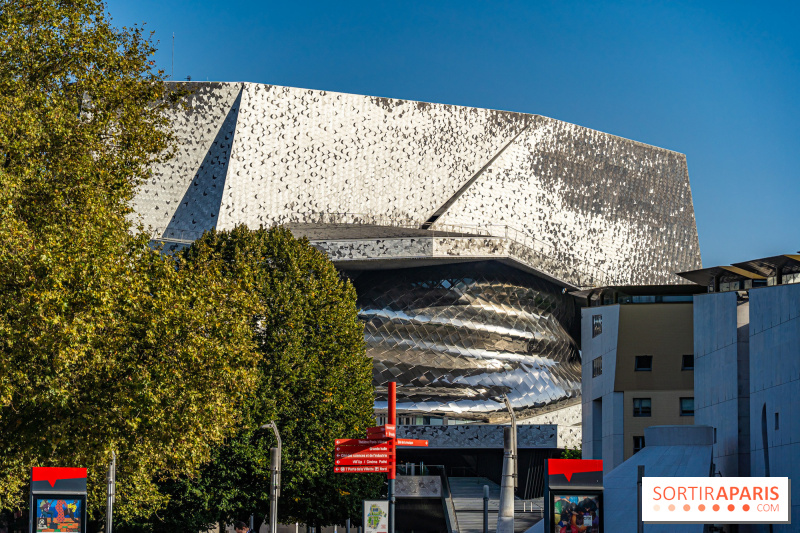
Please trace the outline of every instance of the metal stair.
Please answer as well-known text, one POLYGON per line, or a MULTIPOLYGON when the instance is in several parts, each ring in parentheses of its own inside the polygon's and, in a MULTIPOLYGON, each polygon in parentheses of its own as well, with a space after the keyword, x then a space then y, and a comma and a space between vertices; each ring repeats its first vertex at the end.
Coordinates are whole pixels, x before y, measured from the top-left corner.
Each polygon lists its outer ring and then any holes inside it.
MULTIPOLYGON (((489 485, 489 531, 496 532, 500 493, 500 488, 498 484, 484 477, 448 477, 459 533, 483 533, 483 485, 489 485)), ((515 532, 524 532, 537 522, 542 519, 541 506, 532 505, 532 502, 515 499, 515 532)))

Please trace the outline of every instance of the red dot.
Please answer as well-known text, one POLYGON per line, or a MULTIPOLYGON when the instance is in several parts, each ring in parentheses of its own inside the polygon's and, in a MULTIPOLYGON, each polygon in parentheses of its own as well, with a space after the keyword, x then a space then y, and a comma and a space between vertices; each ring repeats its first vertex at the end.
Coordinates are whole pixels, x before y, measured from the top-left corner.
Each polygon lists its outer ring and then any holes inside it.
POLYGON ((705 511, 705 506, 704 504, 700 504, 698 507, 698 510, 702 512, 703 511, 705 511))
POLYGON ((689 504, 685 504, 683 507, 684 512, 685 511, 689 511, 691 507, 690 506, 689 504))
POLYGON ((675 506, 674 504, 670 504, 668 507, 669 511, 673 511, 675 510, 675 506))
POLYGON ((735 505, 731 504, 728 505, 728 510, 730 511, 734 511, 735 507, 735 505))
POLYGON ((713 506, 713 510, 715 511, 719 511, 720 507, 718 504, 714 504, 713 506))
POLYGON ((743 510, 745 511, 749 511, 750 507, 748 504, 744 504, 743 506, 743 510))

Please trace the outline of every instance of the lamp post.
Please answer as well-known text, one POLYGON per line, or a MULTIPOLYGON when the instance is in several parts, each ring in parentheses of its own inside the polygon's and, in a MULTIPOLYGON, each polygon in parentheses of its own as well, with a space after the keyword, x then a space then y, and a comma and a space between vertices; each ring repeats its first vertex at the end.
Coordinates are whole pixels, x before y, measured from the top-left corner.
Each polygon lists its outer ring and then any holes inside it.
POLYGON ((279 447, 270 449, 270 468, 271 472, 270 495, 270 533, 277 533, 277 503, 280 492, 281 458, 282 452, 282 441, 277 426, 274 421, 270 421, 269 423, 261 426, 261 429, 271 428, 275 434, 279 447))

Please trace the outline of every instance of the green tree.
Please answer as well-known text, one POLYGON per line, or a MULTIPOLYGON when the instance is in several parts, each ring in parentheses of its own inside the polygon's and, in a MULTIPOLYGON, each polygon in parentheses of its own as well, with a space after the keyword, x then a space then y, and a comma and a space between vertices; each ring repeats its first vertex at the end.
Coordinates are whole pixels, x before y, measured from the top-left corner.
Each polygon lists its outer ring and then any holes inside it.
POLYGON ((560 458, 565 459, 582 459, 582 449, 580 445, 575 448, 567 448, 562 451, 560 458))
POLYGON ((110 25, 101 2, 94 0, 0 0, 0 509, 23 509, 30 466, 83 466, 89 468, 89 518, 100 519, 104 505, 104 477, 111 450, 119 455, 117 514, 121 517, 147 516, 165 502, 151 473, 174 477, 196 470, 235 426, 242 397, 254 386, 255 372, 252 327, 240 317, 249 313, 251 297, 225 281, 219 261, 198 261, 177 268, 174 260, 149 247, 147 235, 133 231, 128 217, 135 188, 147 178, 153 162, 170 156, 171 136, 162 109, 171 104, 161 74, 152 71, 153 44, 140 28, 117 30, 110 25))
POLYGON ((260 357, 258 383, 247 391, 250 399, 239 434, 215 451, 213 461, 203 468, 200 476, 166 484, 171 500, 166 509, 157 513, 164 521, 156 523, 156 530, 196 531, 212 522, 245 518, 255 511, 260 521, 268 509, 269 447, 276 445, 271 432, 257 429, 267 421, 276 420, 283 439, 283 487, 278 510, 281 521, 325 525, 344 522, 347 517, 359 517, 361 499, 377 496, 383 485, 383 475, 333 474, 333 451, 335 438, 364 436, 366 427, 373 425, 372 361, 365 354, 362 322, 358 321, 355 290, 347 280, 343 280, 327 257, 304 240, 295 239, 286 228, 250 230, 239 226, 230 232, 209 232, 185 252, 183 259, 190 264, 223 261, 226 277, 257 298, 253 324, 260 357))

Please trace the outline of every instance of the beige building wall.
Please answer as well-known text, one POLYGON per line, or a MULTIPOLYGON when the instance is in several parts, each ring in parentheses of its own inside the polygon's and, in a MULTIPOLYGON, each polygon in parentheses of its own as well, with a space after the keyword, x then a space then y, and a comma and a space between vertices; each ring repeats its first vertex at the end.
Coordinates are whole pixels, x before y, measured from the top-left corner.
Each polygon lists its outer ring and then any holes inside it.
POLYGON ((683 355, 693 354, 693 305, 689 303, 666 303, 662 304, 629 304, 620 306, 619 332, 614 391, 624 392, 624 456, 626 460, 633 455, 633 436, 643 436, 645 427, 660 425, 694 424, 694 416, 680 416, 680 397, 694 397, 694 370, 682 370, 683 355), (633 417, 633 398, 651 398, 651 417, 633 417), (640 355, 652 355, 652 371, 635 371, 635 358, 640 355))
POLYGON ((682 355, 693 354, 693 322, 692 303, 671 304, 629 304, 620 306, 620 313, 615 384, 615 391, 625 391, 635 389, 644 390, 694 389, 694 372, 682 370, 682 355), (653 369, 649 372, 635 371, 635 359, 636 355, 653 355, 653 369))
POLYGON ((663 425, 694 425, 694 416, 680 416, 680 397, 694 397, 693 389, 668 391, 662 390, 628 390, 624 392, 624 455, 625 461, 633 455, 633 436, 644 436, 644 431, 647 427, 663 425), (633 398, 651 398, 651 417, 633 417, 633 398))

